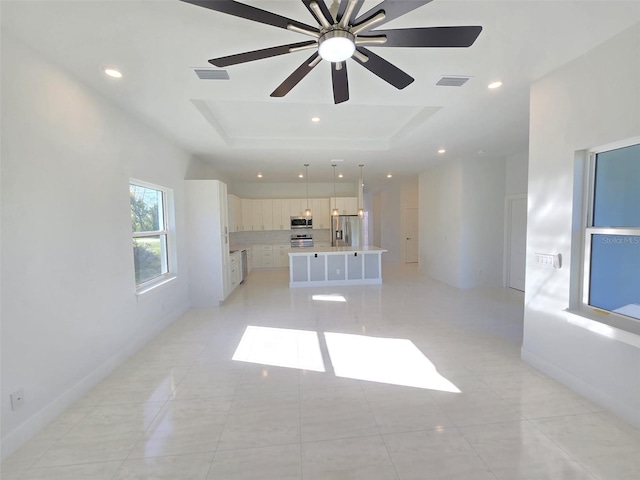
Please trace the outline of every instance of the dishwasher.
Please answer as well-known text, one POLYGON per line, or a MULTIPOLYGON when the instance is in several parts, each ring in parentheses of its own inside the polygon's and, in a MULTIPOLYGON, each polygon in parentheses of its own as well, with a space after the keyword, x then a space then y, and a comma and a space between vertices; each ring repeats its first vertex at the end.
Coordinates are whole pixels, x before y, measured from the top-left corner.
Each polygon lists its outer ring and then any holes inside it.
POLYGON ((240 283, 243 283, 245 279, 248 275, 248 253, 246 249, 241 250, 241 270, 242 274, 240 283))

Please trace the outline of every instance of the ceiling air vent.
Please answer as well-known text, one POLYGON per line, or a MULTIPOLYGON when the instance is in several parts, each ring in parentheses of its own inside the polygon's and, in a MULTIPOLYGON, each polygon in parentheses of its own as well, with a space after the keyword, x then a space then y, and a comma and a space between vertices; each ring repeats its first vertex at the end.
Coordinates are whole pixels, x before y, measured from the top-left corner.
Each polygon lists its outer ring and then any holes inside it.
POLYGON ((470 77, 458 76, 443 76, 435 85, 442 86, 460 87, 463 85, 470 79, 470 77))
POLYGON ((194 68, 193 70, 200 79, 205 80, 229 80, 229 75, 227 71, 218 69, 202 68, 194 68))

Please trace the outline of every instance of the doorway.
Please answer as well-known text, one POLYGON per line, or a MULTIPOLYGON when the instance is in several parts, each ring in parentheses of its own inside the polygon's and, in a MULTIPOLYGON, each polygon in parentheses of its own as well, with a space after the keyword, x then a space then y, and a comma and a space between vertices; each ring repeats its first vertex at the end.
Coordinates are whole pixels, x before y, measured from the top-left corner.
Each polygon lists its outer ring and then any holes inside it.
POLYGON ((505 198, 505 255, 504 282, 507 287, 522 291, 525 291, 526 253, 527 207, 527 197, 525 193, 520 195, 510 195, 505 198))

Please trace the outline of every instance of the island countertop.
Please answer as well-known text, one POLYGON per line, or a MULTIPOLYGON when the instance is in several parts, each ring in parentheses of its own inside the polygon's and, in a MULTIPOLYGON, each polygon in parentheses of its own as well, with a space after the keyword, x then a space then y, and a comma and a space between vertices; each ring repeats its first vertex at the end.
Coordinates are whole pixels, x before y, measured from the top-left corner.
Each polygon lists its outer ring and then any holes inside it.
POLYGON ((377 246, 351 247, 346 247, 306 247, 292 248, 289 254, 290 256, 305 255, 318 254, 316 253, 327 254, 363 253, 383 253, 388 251, 377 246))

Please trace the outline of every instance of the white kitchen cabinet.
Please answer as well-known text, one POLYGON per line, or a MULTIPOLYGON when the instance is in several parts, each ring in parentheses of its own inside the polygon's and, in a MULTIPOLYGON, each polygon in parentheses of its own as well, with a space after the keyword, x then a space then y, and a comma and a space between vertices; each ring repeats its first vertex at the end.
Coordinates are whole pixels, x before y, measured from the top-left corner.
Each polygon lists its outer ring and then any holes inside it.
POLYGON ((186 180, 185 184, 186 196, 186 225, 187 257, 190 300, 193 307, 219 306, 231 291, 229 247, 228 240, 228 220, 227 189, 226 184, 217 180, 186 180))
POLYGON ((288 215, 285 220, 284 216, 283 218, 282 205, 283 199, 273 199, 273 210, 272 214, 273 224, 273 230, 285 230, 289 229, 289 225, 290 221, 288 215))
POLYGON ((230 293, 239 285, 242 280, 242 270, 241 255, 241 251, 237 251, 230 255, 230 293))
POLYGON ((291 199, 290 202, 291 208, 290 213, 291 211, 290 216, 304 216, 304 212, 306 208, 306 199, 291 199))
POLYGON ((252 217, 252 225, 254 231, 259 230, 264 230, 264 227, 262 213, 262 200, 258 199, 251 199, 252 217))
POLYGON ((253 225, 253 211, 252 204, 253 200, 249 199, 241 199, 242 222, 240 230, 243 231, 249 231, 254 230, 253 225))
POLYGON ((242 230, 242 199, 230 193, 227 197, 228 210, 229 228, 229 232, 237 232, 242 230))
POLYGON ((274 268, 274 251, 272 245, 253 245, 253 266, 257 268, 274 268))
POLYGON ((275 245, 273 249, 274 253, 274 267, 279 268, 289 268, 289 252, 291 249, 290 245, 275 245))
POLYGON ((289 230, 290 228, 291 207, 291 199, 281 199, 281 216, 283 224, 283 230, 289 230))
POLYGON ((330 202, 328 198, 318 198, 309 200, 312 205, 313 229, 330 229, 330 216, 331 218, 330 202))
POLYGON ((261 199, 262 209, 262 224, 263 230, 274 230, 273 213, 273 199, 261 199))
POLYGON ((340 215, 358 215, 358 197, 332 197, 330 200, 330 210, 332 211, 334 207, 338 209, 340 215))

